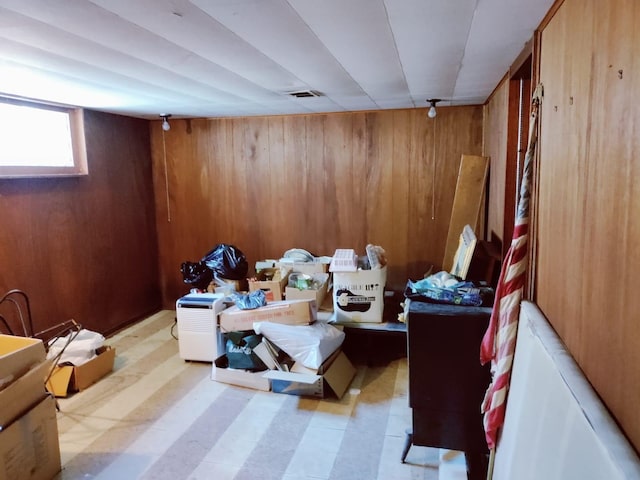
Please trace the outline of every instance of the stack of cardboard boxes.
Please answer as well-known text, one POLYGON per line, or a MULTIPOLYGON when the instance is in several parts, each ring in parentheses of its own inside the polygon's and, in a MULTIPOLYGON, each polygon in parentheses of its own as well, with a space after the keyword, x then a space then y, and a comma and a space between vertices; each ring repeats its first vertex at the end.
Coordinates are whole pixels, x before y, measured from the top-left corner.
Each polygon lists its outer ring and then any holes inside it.
POLYGON ((0 334, 0 480, 50 480, 61 470, 55 399, 45 391, 45 379, 51 367, 50 362, 46 360, 45 346, 41 340, 0 334))
MULTIPOLYGON (((256 265, 257 277, 249 280, 249 291, 263 290, 268 301, 267 305, 253 310, 241 310, 234 306, 220 312, 219 319, 220 334, 236 331, 249 331, 254 329, 254 323, 269 322, 295 326, 309 326, 318 320, 318 308, 324 301, 330 286, 330 275, 328 271, 328 262, 287 262, 263 261, 256 265), (303 278, 307 283, 303 285, 290 281, 295 278, 303 278)), ((277 362, 266 362, 269 368, 265 371, 252 372, 230 368, 224 354, 213 363, 212 378, 218 381, 268 391, 298 395, 324 397, 333 394, 339 398, 343 396, 355 374, 355 367, 338 347, 322 363, 318 368, 307 368, 296 362, 292 362, 284 368, 277 362)))
MULTIPOLYGON (((338 347, 325 360, 319 367, 314 369, 304 368, 291 361, 285 369, 280 362, 265 362, 268 370, 260 371, 253 371, 231 368, 226 354, 219 357, 214 361, 212 368, 212 378, 217 381, 243 386, 260 390, 309 396, 324 397, 333 392, 338 398, 342 397, 355 374, 355 369, 338 347)), ((234 306, 220 312, 218 319, 220 336, 233 332, 249 332, 254 330, 254 323, 267 322, 291 326, 295 328, 314 324, 317 320, 317 307, 315 293, 312 298, 306 299, 273 301, 262 307, 251 310, 242 310, 234 306)), ((300 328, 296 331, 307 332, 300 328)))
MULTIPOLYGON (((253 330, 253 323, 266 321, 290 325, 307 325, 314 322, 317 314, 315 302, 305 301, 280 301, 269 302, 266 306, 251 310, 243 310, 234 305, 220 312, 218 319, 218 335, 222 336, 222 345, 226 344, 226 334, 233 332, 248 332, 253 330)), ((270 380, 263 376, 264 372, 260 371, 254 372, 229 367, 228 359, 226 353, 214 360, 212 371, 212 378, 217 381, 265 391, 271 390, 270 380)))
POLYGON ((249 291, 264 290, 268 301, 287 300, 315 299, 318 308, 322 309, 326 297, 331 288, 331 277, 328 272, 329 262, 324 256, 313 262, 263 260, 265 261, 256 262, 256 277, 248 280, 249 291))
MULTIPOLYGON (((318 310, 324 310, 321 321, 335 321, 333 328, 341 328, 339 323, 360 322, 383 322, 384 290, 386 279, 386 266, 378 264, 376 269, 366 270, 358 269, 358 258, 353 250, 338 250, 333 257, 320 257, 313 261, 300 261, 296 259, 266 260, 256 262, 256 277, 248 279, 248 291, 253 292, 262 289, 268 302, 266 306, 251 310, 241 310, 234 306, 219 313, 219 333, 224 344, 224 335, 229 332, 252 331, 256 322, 271 322, 292 325, 310 325, 319 320, 318 310), (333 288, 333 295, 328 294, 333 288), (344 252, 344 258, 339 257, 344 252)), ((267 391, 309 396, 324 397, 331 391, 339 398, 344 394, 355 374, 355 369, 341 349, 337 347, 318 368, 308 368, 295 361, 283 368, 276 362, 264 362, 269 365, 267 371, 252 371, 230 368, 228 358, 224 354, 215 360, 212 369, 212 378, 219 381, 267 391)))

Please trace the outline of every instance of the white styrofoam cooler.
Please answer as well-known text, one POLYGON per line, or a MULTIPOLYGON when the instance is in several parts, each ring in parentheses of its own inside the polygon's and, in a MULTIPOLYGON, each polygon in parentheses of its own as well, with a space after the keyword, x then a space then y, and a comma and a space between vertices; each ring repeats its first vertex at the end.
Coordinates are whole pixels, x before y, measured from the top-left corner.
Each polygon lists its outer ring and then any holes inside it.
POLYGON ((384 290, 386 282, 387 266, 380 269, 360 270, 353 272, 333 272, 333 303, 336 322, 368 322, 379 323, 383 321, 384 299, 384 290))
POLYGON ((207 293, 198 293, 184 296, 177 300, 176 305, 179 351, 180 357, 185 360, 189 360, 213 362, 224 350, 218 324, 218 315, 225 307, 223 294, 207 293))

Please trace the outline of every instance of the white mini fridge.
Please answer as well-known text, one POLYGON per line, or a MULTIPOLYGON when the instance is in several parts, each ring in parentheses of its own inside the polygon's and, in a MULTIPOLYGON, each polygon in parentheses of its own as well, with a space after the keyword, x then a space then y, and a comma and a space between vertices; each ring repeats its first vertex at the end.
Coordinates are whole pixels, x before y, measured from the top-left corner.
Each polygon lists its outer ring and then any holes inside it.
POLYGON ((218 314, 226 307, 224 301, 225 296, 221 294, 209 293, 195 293, 184 296, 176 301, 176 313, 178 332, 179 354, 182 359, 187 360, 213 362, 224 350, 218 324, 218 314))

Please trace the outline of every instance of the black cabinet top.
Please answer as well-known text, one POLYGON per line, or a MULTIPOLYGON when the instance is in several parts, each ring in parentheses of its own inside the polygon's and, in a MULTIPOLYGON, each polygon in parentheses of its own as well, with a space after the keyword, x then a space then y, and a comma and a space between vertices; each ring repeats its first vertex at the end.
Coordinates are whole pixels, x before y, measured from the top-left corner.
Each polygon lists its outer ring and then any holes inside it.
POLYGON ((458 317, 465 316, 485 316, 491 314, 492 308, 488 307, 462 306, 456 305, 414 301, 410 301, 409 308, 410 313, 431 315, 454 316, 458 317))

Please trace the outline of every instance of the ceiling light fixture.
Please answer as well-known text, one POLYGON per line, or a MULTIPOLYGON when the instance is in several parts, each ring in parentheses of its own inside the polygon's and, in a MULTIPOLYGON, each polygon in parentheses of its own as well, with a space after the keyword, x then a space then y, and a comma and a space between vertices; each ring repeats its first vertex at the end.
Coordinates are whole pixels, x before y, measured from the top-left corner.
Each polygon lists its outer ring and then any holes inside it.
POLYGON ((162 119, 162 129, 165 131, 169 131, 171 127, 168 120, 171 116, 171 114, 161 114, 159 115, 162 119))
POLYGON ((441 101, 441 99, 434 98, 432 99, 428 99, 425 101, 429 102, 430 106, 428 113, 428 117, 431 118, 435 118, 437 114, 436 107, 436 103, 441 101))

